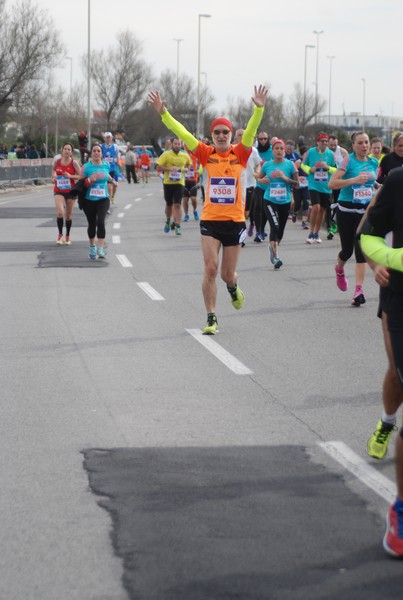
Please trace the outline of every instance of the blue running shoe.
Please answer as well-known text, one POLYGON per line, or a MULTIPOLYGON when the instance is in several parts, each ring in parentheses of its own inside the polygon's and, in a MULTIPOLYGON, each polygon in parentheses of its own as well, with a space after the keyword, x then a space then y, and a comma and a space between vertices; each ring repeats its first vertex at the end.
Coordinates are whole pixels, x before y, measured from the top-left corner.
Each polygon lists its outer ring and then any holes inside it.
POLYGON ((89 251, 89 255, 88 255, 91 260, 96 260, 97 258, 97 249, 95 245, 94 246, 90 246, 89 251))
POLYGON ((190 221, 189 220, 189 215, 187 214, 185 215, 184 216, 183 221, 186 222, 190 221))

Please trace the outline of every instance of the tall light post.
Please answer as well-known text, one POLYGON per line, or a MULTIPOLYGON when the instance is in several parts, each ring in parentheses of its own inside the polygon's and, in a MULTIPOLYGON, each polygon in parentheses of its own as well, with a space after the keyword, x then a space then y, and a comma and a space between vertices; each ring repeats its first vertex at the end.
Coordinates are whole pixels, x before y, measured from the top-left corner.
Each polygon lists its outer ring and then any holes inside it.
POLYGON ((364 78, 362 78, 363 88, 363 131, 365 131, 365 104, 366 86, 366 79, 364 78))
POLYGON ((315 124, 317 121, 318 98, 318 74, 319 68, 318 70, 319 62, 319 36, 324 32, 323 30, 319 31, 314 30, 313 33, 316 34, 317 38, 316 49, 317 49, 316 58, 316 71, 315 92, 315 124))
POLYGON ((328 118, 329 124, 330 126, 331 108, 331 100, 332 80, 332 62, 335 57, 336 56, 329 56, 328 54, 327 58, 328 58, 330 62, 329 79, 329 92, 328 111, 328 118))
POLYGON ((209 14, 199 14, 198 17, 198 64, 197 87, 197 113, 196 132, 196 136, 199 140, 200 136, 200 63, 201 55, 200 48, 201 44, 200 42, 201 18, 209 18, 212 16, 209 14))
POLYGON ((305 45, 305 52, 304 73, 304 85, 303 106, 303 125, 305 128, 306 108, 306 88, 307 68, 307 50, 310 48, 315 48, 315 46, 313 45, 305 45))
POLYGON ((177 44, 177 61, 176 80, 176 93, 178 97, 179 89, 179 56, 180 42, 184 41, 183 39, 175 38, 173 38, 173 42, 174 40, 177 44))
POLYGON ((204 119, 205 121, 206 111, 207 91, 207 73, 205 72, 201 72, 201 74, 204 78, 204 85, 203 96, 204 114, 204 119))
POLYGON ((73 61, 72 57, 68 56, 66 56, 66 60, 69 60, 70 62, 70 111, 72 107, 72 79, 73 65, 73 61))
POLYGON ((91 50, 91 43, 90 39, 91 27, 91 0, 88 0, 88 37, 87 60, 87 118, 88 122, 87 127, 88 149, 91 147, 91 108, 90 85, 90 72, 91 50))

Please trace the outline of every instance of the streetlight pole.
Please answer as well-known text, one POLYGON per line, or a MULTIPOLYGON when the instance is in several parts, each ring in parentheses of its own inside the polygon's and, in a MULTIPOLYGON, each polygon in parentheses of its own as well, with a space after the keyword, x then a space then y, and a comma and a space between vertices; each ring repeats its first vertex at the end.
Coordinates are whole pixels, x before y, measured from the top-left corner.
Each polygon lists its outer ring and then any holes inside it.
POLYGON ((177 44, 177 62, 176 81, 176 94, 178 97, 179 91, 179 54, 180 42, 184 41, 183 39, 173 38, 173 42, 174 40, 177 44))
POLYGON ((328 118, 329 124, 330 126, 331 108, 331 99, 332 79, 332 62, 335 57, 334 55, 332 56, 327 55, 327 57, 330 61, 329 81, 329 93, 328 112, 328 118))
POLYGON ((305 53, 304 74, 304 85, 303 106, 303 126, 305 129, 306 108, 306 88, 307 68, 307 50, 310 48, 315 48, 315 46, 313 45, 305 45, 305 53))
POLYGON ((319 36, 324 32, 323 30, 319 31, 314 30, 313 33, 316 34, 317 38, 316 49, 317 49, 316 58, 316 72, 315 93, 315 124, 317 121, 318 98, 318 76, 319 54, 319 36))
POLYGON ((69 60, 70 62, 70 111, 72 107, 72 77, 73 65, 73 61, 72 57, 66 56, 66 60, 69 60))
POLYGON ((197 113, 196 132, 196 136, 198 140, 200 137, 200 58, 201 54, 200 49, 201 44, 200 41, 201 18, 209 18, 212 16, 209 14, 199 14, 198 17, 198 64, 197 87, 197 113))
POLYGON ((91 50, 91 42, 90 38, 91 28, 91 0, 88 0, 88 38, 87 61, 87 117, 88 121, 87 128, 88 148, 92 147, 91 146, 91 108, 90 85, 90 72, 91 50))
POLYGON ((207 73, 205 72, 201 72, 201 76, 202 74, 204 77, 204 84, 203 97, 204 119, 205 121, 206 114, 206 110, 207 92, 207 73))
POLYGON ((363 86, 363 131, 365 131, 365 106, 366 84, 366 79, 364 78, 362 78, 363 86))

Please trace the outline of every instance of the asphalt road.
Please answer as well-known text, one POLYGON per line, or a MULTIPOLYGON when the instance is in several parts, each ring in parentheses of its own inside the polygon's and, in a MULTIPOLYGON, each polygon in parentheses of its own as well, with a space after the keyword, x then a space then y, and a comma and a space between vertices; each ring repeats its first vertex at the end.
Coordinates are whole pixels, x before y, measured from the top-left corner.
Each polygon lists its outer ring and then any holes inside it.
MULTIPOLYGON (((280 254, 285 266, 274 272, 265 244, 254 244, 250 238, 242 251, 238 274, 247 301, 242 311, 233 310, 224 283, 218 282, 218 335, 212 338, 199 335, 206 319, 201 292, 202 260, 197 222, 184 223, 182 237, 163 233, 164 209, 159 178, 147 186, 122 184, 107 224, 107 261, 91 262, 87 256, 86 222, 77 207, 74 212, 71 247, 57 247, 52 191, 48 187, 0 195, 1 348, 0 491, 0 597, 9 600, 118 600, 315 599, 401 597, 401 563, 387 558, 382 549, 383 521, 388 502, 394 493, 393 442, 386 460, 376 463, 365 454, 366 442, 381 414, 381 385, 386 364, 380 326, 376 314, 378 289, 370 273, 364 287, 368 302, 358 309, 350 305, 352 290, 344 294, 337 289, 333 269, 338 248, 338 238, 308 247, 299 224, 288 223, 280 254)), ((352 285, 353 262, 346 267, 352 285)))

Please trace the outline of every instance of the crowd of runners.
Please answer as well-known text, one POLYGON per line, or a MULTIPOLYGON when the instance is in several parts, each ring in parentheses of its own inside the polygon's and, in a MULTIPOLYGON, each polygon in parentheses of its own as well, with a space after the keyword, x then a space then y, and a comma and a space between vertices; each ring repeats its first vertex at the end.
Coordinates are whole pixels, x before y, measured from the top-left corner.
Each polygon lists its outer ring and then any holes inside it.
MULTIPOLYGON (((396 414, 403 400, 403 182, 403 133, 394 136, 392 150, 386 153, 380 138, 370 139, 365 131, 354 132, 351 137, 351 152, 339 146, 337 136, 318 131, 313 147, 297 146, 293 140, 283 140, 259 128, 268 96, 265 86, 257 86, 252 97, 254 111, 244 129, 233 130, 232 123, 225 117, 215 118, 210 127, 210 137, 199 140, 169 113, 158 91, 149 92, 148 101, 174 136, 166 142, 165 150, 156 161, 156 170, 162 180, 165 214, 162 232, 182 236, 182 223, 193 219, 199 222, 204 266, 202 291, 208 319, 202 333, 213 336, 219 331, 216 308, 218 272, 226 285, 232 305, 237 311, 244 306, 245 296, 238 283, 237 264, 245 242, 260 244, 267 242, 268 260, 277 271, 284 265, 281 253, 285 229, 289 222, 301 229, 301 245, 322 244, 322 236, 331 241, 336 234, 341 244, 334 263, 335 285, 343 293, 350 289, 344 266, 355 255, 354 284, 351 305, 360 308, 366 301, 363 287, 368 263, 381 290, 379 309, 389 364, 383 387, 383 413, 367 445, 368 455, 381 460, 385 456, 392 433, 397 429, 396 414), (391 231, 391 243, 385 241, 391 231)), ((76 196, 88 220, 89 259, 105 259, 105 220, 118 190, 120 155, 111 133, 106 131, 104 143, 95 143, 87 153, 87 161, 82 167, 73 157, 73 146, 67 143, 53 162, 53 177, 57 224, 57 245, 70 245, 73 209, 76 196)), ((388 510, 384 547, 390 555, 403 557, 403 428, 400 428, 397 443, 397 500, 388 510)), ((139 155, 129 145, 125 160, 127 184, 138 182, 138 171, 144 186, 148 184, 151 167, 151 153, 144 147, 139 155)))

